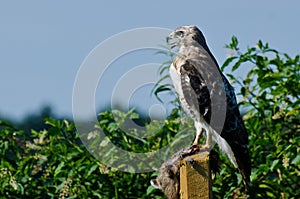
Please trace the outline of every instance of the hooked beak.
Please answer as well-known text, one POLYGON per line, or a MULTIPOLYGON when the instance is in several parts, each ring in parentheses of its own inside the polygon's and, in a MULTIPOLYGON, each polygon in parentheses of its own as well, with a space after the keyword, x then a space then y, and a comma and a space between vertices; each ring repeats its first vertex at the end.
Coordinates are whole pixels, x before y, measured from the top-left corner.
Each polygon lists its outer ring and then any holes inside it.
POLYGON ((171 32, 167 37, 166 40, 167 44, 172 48, 175 48, 173 47, 177 46, 178 40, 176 37, 175 32, 171 32))

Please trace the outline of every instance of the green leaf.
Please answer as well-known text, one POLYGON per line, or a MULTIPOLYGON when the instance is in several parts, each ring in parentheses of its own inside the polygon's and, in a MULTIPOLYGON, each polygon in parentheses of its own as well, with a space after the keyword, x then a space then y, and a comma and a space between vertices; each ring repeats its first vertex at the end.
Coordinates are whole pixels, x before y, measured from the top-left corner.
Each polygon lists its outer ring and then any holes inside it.
POLYGON ((130 119, 139 119, 140 118, 139 114, 138 114, 134 112, 133 111, 130 115, 130 119))
POLYGON ((298 165, 299 167, 300 163, 300 155, 298 154, 291 162, 291 164, 298 165))
POLYGON ((55 170, 54 175, 55 176, 56 176, 60 173, 62 168, 64 167, 65 163, 66 162, 61 162, 57 167, 55 170))
POLYGON ((87 176, 91 176, 89 175, 98 168, 98 165, 96 164, 92 166, 89 170, 87 176))
POLYGON ((118 130, 119 127, 117 123, 110 123, 107 128, 110 130, 108 131, 114 131, 118 130))
POLYGON ((257 45, 261 50, 263 48, 263 44, 261 40, 260 39, 257 45))
POLYGON ((164 84, 166 85, 162 85, 158 87, 155 89, 154 94, 159 101, 163 103, 164 102, 160 99, 162 98, 159 98, 158 94, 162 92, 171 91, 170 86, 170 84, 164 84))
POLYGON ((150 186, 147 188, 146 195, 150 195, 152 193, 157 189, 152 186, 150 186))
POLYGON ((242 62, 240 59, 239 61, 234 64, 231 70, 233 72, 237 69, 238 69, 242 62))
POLYGON ((61 128, 61 124, 60 121, 56 120, 52 118, 46 118, 45 120, 45 124, 47 124, 53 127, 61 128))
POLYGON ((225 46, 225 47, 236 51, 240 50, 238 48, 238 41, 237 37, 233 36, 232 35, 231 42, 230 44, 225 46))
POLYGON ((238 58, 239 57, 234 56, 232 57, 227 58, 221 67, 221 71, 225 71, 223 70, 234 60, 238 58))
MULTIPOLYGON (((161 82, 170 77, 168 76, 170 75, 167 75, 163 76, 160 80, 155 83, 154 88, 155 88, 159 85, 160 85, 161 82)), ((166 84, 165 83, 165 85, 166 85, 166 84)))
POLYGON ((270 169, 272 172, 277 164, 278 164, 279 160, 280 159, 277 159, 273 161, 271 166, 270 169))

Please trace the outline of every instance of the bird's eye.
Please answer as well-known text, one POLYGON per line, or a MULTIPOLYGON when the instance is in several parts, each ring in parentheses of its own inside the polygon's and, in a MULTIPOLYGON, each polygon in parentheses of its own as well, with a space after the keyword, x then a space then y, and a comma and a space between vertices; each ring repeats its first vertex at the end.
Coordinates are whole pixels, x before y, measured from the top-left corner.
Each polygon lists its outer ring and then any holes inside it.
POLYGON ((177 36, 182 37, 184 36, 184 31, 177 31, 176 34, 177 36))

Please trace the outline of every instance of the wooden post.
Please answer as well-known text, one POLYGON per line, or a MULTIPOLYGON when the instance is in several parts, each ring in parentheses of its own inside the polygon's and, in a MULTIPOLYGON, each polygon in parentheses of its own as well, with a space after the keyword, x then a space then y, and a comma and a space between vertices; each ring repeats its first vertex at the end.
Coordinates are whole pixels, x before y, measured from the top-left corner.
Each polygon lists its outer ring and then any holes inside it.
POLYGON ((180 164, 180 199, 212 199, 211 180, 211 175, 209 161, 209 152, 205 151, 203 152, 189 156, 183 159, 180 164))

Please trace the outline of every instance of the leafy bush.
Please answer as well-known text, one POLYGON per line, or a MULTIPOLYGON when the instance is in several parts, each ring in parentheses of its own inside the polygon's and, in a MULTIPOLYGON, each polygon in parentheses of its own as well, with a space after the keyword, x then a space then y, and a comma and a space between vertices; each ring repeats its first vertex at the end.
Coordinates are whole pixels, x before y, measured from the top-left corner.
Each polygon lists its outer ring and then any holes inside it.
MULTIPOLYGON (((233 36, 231 44, 227 45, 234 55, 227 59, 221 68, 224 69, 231 64, 231 73, 242 66, 244 70, 248 70, 248 74, 244 80, 235 77, 231 74, 226 74, 235 85, 239 85, 240 89, 238 95, 241 99, 239 104, 241 109, 245 111, 244 118, 246 126, 248 130, 250 143, 249 143, 252 166, 252 173, 251 177, 252 185, 249 191, 251 198, 300 198, 300 193, 299 189, 300 183, 299 179, 300 175, 299 169, 300 157, 299 153, 300 133, 300 67, 300 59, 299 54, 294 58, 270 48, 267 43, 259 42, 255 47, 249 48, 245 53, 239 52, 237 39, 233 36)), ((215 187, 217 183, 221 188, 214 187, 220 196, 225 193, 222 184, 230 185, 225 189, 234 191, 225 195, 230 197, 238 194, 239 189, 236 184, 228 183, 223 179, 232 176, 232 172, 224 172, 220 178, 216 180, 215 187)))
MULTIPOLYGON (((17 130, 5 123, 1 123, 0 142, 1 160, 0 171, 1 179, 0 196, 7 198, 106 198, 138 198, 161 198, 163 193, 147 193, 152 173, 140 174, 124 173, 107 167, 99 162, 87 151, 81 142, 76 132, 73 124, 65 120, 59 121, 52 119, 46 119, 46 124, 50 125, 49 129, 40 132, 32 131, 31 138, 24 138, 24 131, 17 130)), ((109 117, 109 113, 103 113, 102 115, 109 117)))
MULTIPOLYGON (((239 106, 244 112, 244 120, 249 133, 250 141, 249 145, 252 164, 252 185, 246 193, 241 181, 241 177, 224 156, 222 160, 221 171, 213 180, 213 190, 214 198, 243 198, 248 196, 252 198, 300 198, 300 171, 299 138, 300 128, 300 110, 299 106, 300 78, 300 65, 299 56, 292 58, 285 54, 280 53, 259 41, 257 46, 248 49, 244 53, 239 51, 237 38, 233 37, 231 43, 227 46, 233 54, 224 63, 221 68, 231 72, 227 74, 233 85, 240 88, 237 93, 240 100, 239 106), (249 71, 245 79, 237 78, 231 73, 242 68, 249 71)), ((56 120, 48 118, 45 123, 48 127, 40 132, 32 130, 30 135, 23 130, 19 130, 8 124, 0 121, 0 196, 7 198, 128 198, 164 198, 163 193, 150 187, 149 180, 155 177, 156 173, 137 174, 120 172, 101 163, 88 152, 80 140, 73 123, 66 120, 56 120)), ((155 121, 150 124, 145 124, 147 133, 156 135, 146 139, 130 136, 121 130, 120 126, 125 123, 127 119, 138 120, 139 116, 133 110, 126 113, 114 110, 100 113, 100 121, 98 125, 112 142, 126 150, 143 152, 151 150, 155 150, 174 142, 174 136, 182 132, 193 132, 193 126, 190 120, 183 120, 178 106, 160 126, 155 121), (181 125, 186 125, 183 129, 181 125)), ((163 87, 157 85, 153 92, 157 95, 161 92, 170 91, 170 84, 163 87)), ((167 62, 161 66, 161 74, 164 79, 168 78, 167 72, 168 66, 167 62)))

